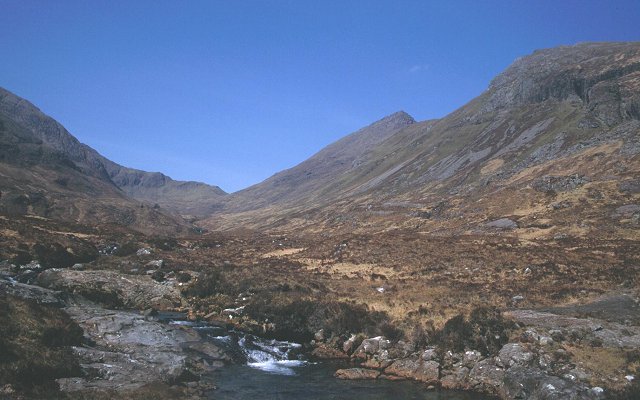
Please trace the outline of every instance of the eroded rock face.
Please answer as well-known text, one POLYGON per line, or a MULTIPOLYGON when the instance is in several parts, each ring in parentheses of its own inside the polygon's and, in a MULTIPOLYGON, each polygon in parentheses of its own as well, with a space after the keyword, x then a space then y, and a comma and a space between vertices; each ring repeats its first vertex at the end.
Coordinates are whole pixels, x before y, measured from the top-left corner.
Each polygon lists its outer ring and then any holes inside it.
POLYGON ((57 306, 62 306, 66 297, 64 293, 32 285, 24 284, 13 281, 0 279, 0 291, 23 299, 34 301, 39 304, 45 304, 57 306))
POLYGON ((123 308, 168 310, 182 305, 182 298, 178 289, 168 284, 162 284, 153 280, 149 276, 126 275, 113 271, 81 271, 65 269, 50 269, 41 273, 36 280, 38 284, 45 287, 58 290, 65 290, 112 308, 123 308))
POLYGON ((58 382, 62 391, 90 393, 95 391, 110 390, 125 391, 137 389, 149 383, 160 382, 171 385, 185 381, 191 381, 202 372, 211 371, 232 359, 224 351, 211 343, 201 341, 197 333, 187 328, 174 327, 152 320, 133 312, 107 310, 86 302, 78 302, 64 310, 82 327, 88 340, 93 343, 93 347, 74 347, 73 350, 80 360, 81 366, 88 376, 59 379, 58 382))

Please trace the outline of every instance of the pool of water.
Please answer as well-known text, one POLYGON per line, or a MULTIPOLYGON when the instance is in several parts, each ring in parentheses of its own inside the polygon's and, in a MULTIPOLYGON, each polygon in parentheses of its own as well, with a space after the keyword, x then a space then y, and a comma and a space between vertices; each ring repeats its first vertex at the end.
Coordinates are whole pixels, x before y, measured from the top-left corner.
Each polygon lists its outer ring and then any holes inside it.
POLYGON ((266 400, 279 399, 294 400, 298 399, 319 400, 339 399, 362 400, 395 400, 406 399, 429 400, 485 400, 490 398, 478 394, 456 391, 430 390, 423 384, 411 381, 367 380, 352 381, 335 379, 333 375, 337 369, 353 367, 347 361, 331 361, 311 362, 301 352, 301 345, 289 342, 264 339, 241 332, 229 331, 223 327, 200 322, 185 321, 182 315, 165 313, 159 318, 170 324, 190 326, 199 332, 202 340, 210 341, 223 348, 234 358, 235 363, 224 367, 214 372, 213 380, 218 388, 207 394, 210 399, 266 400))
POLYGON ((245 365, 235 365, 226 367, 216 371, 214 378, 218 388, 210 392, 209 399, 243 399, 284 400, 299 399, 320 400, 339 399, 362 400, 399 400, 403 399, 430 400, 485 400, 489 398, 474 393, 451 391, 430 390, 423 384, 407 381, 368 380, 356 381, 339 380, 333 377, 335 370, 346 365, 332 362, 309 363, 291 368, 293 373, 280 374, 276 372, 262 370, 245 365))

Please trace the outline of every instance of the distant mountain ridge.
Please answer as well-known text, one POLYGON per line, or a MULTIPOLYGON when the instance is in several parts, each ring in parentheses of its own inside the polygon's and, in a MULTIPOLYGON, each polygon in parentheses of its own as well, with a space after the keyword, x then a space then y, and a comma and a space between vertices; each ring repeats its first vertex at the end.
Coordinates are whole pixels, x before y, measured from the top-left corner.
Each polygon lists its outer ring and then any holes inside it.
POLYGON ((41 112, 36 106, 4 89, 0 88, 0 112, 29 131, 49 147, 65 155, 86 174, 117 186, 127 195, 137 200, 149 202, 182 215, 206 215, 214 209, 218 198, 227 194, 218 187, 196 182, 176 181, 163 174, 143 171, 124 167, 107 159, 90 147, 80 142, 59 123, 41 112))
POLYGON ((504 228, 530 239, 604 234, 633 239, 640 216, 629 212, 640 207, 640 42, 627 43, 587 43, 541 50, 519 59, 492 80, 485 92, 441 119, 417 122, 405 112, 396 112, 329 145, 305 161, 244 190, 228 195, 216 187, 194 182, 175 181, 165 175, 131 169, 113 163, 69 134, 62 126, 28 102, 0 88, 0 114, 1 120, 0 161, 1 207, 16 212, 66 216, 78 220, 112 221, 141 225, 146 220, 164 221, 155 225, 185 224, 164 209, 190 217, 211 230, 248 229, 275 231, 300 230, 366 232, 401 228, 432 234, 460 234, 504 228), (86 203, 74 210, 73 197, 79 193, 86 203), (105 198, 93 207, 90 200, 97 194, 105 198))

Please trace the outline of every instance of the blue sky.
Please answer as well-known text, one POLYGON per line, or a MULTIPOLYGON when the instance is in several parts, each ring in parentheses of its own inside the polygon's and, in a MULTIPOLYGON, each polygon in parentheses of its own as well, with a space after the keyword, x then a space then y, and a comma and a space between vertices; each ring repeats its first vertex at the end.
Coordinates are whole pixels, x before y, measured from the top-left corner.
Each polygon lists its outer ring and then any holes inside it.
POLYGON ((142 1, 0 0, 0 85, 27 99, 61 122, 71 133, 109 158, 126 166, 165 173, 176 179, 205 181, 231 192, 254 184, 285 168, 292 167, 331 142, 397 110, 405 110, 419 120, 442 117, 481 93, 495 75, 508 66, 514 59, 541 48, 586 41, 640 41, 640 1, 373 1, 142 1))

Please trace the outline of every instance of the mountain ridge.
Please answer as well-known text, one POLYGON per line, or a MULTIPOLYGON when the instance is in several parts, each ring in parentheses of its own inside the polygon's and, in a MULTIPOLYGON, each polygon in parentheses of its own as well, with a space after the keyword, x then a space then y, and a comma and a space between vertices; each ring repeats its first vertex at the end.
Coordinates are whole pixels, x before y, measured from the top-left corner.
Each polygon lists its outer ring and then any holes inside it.
POLYGON ((0 88, 0 111, 15 120, 40 139, 48 146, 66 155, 86 173, 108 183, 112 183, 127 195, 137 200, 156 204, 169 210, 184 215, 203 215, 208 213, 211 208, 212 198, 226 195, 219 187, 192 181, 176 181, 160 172, 148 172, 122 166, 108 159, 89 146, 81 142, 67 131, 61 124, 45 114, 37 107, 27 100, 21 98, 5 89, 0 88))
MULTIPOLYGON (((413 123, 399 129, 363 153, 363 160, 357 167, 328 179, 331 183, 313 193, 316 198, 294 198, 286 193, 273 204, 246 203, 241 206, 228 204, 202 224, 213 229, 232 229, 242 226, 274 230, 308 229, 315 231, 330 229, 368 230, 395 227, 410 227, 436 232, 467 232, 484 229, 484 223, 495 217, 509 217, 530 225, 529 218, 550 218, 558 222, 553 229, 541 230, 534 235, 553 236, 554 232, 576 231, 586 234, 569 216, 545 212, 521 214, 513 196, 514 191, 528 191, 542 177, 540 173, 590 176, 594 182, 584 185, 604 193, 605 175, 598 168, 624 161, 630 163, 626 172, 612 172, 620 180, 628 180, 637 166, 637 139, 640 102, 640 42, 627 43, 591 43, 540 50, 517 60, 494 79, 483 93, 443 118, 413 123), (604 156, 596 162, 587 160, 585 150, 603 148, 604 156), (526 180, 510 180, 533 168, 541 169, 526 180), (455 215, 466 215, 467 221, 457 221, 455 215), (440 215, 436 218, 424 219, 419 215, 440 215), (476 200, 476 207, 465 196, 476 200), (507 205, 502 208, 492 202, 507 205)), ((578 201, 574 210, 578 214, 609 210, 617 204, 622 205, 621 194, 607 187, 605 201, 589 203, 584 208, 578 201)), ((254 186, 253 192, 265 197, 278 190, 272 178, 254 186)), ((530 195, 541 207, 545 200, 534 190, 530 195)), ((612 222, 604 217, 593 223, 602 227, 612 222)), ((230 196, 226 202, 240 202, 240 197, 230 196)))

